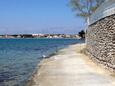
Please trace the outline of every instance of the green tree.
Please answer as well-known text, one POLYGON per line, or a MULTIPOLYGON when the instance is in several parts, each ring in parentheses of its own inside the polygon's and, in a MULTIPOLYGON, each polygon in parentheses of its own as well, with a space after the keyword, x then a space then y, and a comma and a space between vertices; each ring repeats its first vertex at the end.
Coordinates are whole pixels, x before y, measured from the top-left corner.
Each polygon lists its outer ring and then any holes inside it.
POLYGON ((88 17, 94 12, 95 12, 95 11, 100 5, 104 0, 70 0, 70 4, 72 8, 72 10, 76 12, 76 15, 81 17, 86 20, 87 20, 88 17))
POLYGON ((82 30, 77 34, 83 39, 85 38, 85 32, 86 31, 82 30))

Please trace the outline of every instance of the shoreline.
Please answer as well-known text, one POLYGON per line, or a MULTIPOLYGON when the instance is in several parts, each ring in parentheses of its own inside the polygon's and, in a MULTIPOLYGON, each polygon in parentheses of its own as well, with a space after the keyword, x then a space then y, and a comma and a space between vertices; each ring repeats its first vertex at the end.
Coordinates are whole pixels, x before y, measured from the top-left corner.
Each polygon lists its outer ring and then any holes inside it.
MULTIPOLYGON (((40 61, 40 62, 36 68, 35 72, 33 74, 29 80, 28 81, 26 86, 54 86, 54 83, 58 85, 55 85, 58 86, 60 80, 61 83, 60 79, 58 82, 58 78, 57 80, 55 80, 54 81, 54 76, 56 78, 60 76, 60 74, 62 78, 66 79, 67 75, 66 77, 65 74, 58 73, 57 71, 59 71, 59 72, 61 71, 56 69, 60 68, 58 66, 58 64, 63 64, 59 62, 63 60, 69 59, 68 56, 70 55, 67 55, 70 50, 72 50, 76 52, 80 56, 83 61, 84 59, 85 64, 89 67, 90 70, 89 71, 97 74, 99 78, 99 75, 102 75, 105 79, 106 77, 108 82, 109 81, 111 80, 113 82, 112 80, 115 80, 111 75, 110 77, 111 73, 107 71, 104 69, 103 69, 99 66, 92 62, 90 58, 88 58, 85 54, 81 53, 81 50, 85 48, 85 44, 83 43, 79 43, 77 44, 73 44, 66 47, 62 49, 61 49, 55 54, 54 55, 40 61), (49 73, 53 71, 53 73, 51 73, 51 74, 49 73), (53 81, 49 80, 52 79, 53 81), (47 78, 46 79, 46 80, 43 79, 47 78), (54 71, 55 69, 55 73, 54 71), (51 71, 49 72, 47 71, 51 71), (66 56, 68 57, 65 57, 66 56), (56 73, 58 74, 55 74, 56 73), (53 76, 53 79, 52 78, 53 76)), ((72 70, 73 73, 73 71, 77 73, 77 69, 76 71, 72 70)), ((59 86, 63 86, 65 85, 59 84, 61 85, 59 86)), ((66 85, 65 86, 69 86, 70 85, 66 85)), ((72 65, 75 66, 75 64, 72 65)), ((62 82, 62 83, 66 84, 63 82, 62 82)), ((113 85, 114 84, 110 85, 113 86, 113 85)), ((70 71, 65 71, 68 72, 70 71)), ((65 67, 64 65, 63 67, 65 67)), ((74 86, 73 84, 72 86, 74 86)), ((71 58, 70 59, 71 61, 71 58)), ((70 79, 70 76, 69 77, 70 79)), ((97 76, 96 77, 97 79, 97 76)))
POLYGON ((38 72, 41 66, 42 66, 42 62, 45 60, 50 58, 51 57, 56 55, 55 51, 54 53, 51 54, 41 60, 40 63, 38 63, 37 67, 36 67, 31 76, 26 82, 26 86, 32 86, 34 84, 33 79, 37 73, 37 70, 38 72))
POLYGON ((0 40, 1 42, 1 47, 2 45, 1 52, 1 61, 2 63, 3 61, 3 65, 1 62, 1 68, 5 70, 1 70, 1 82, 0 84, 7 85, 7 84, 16 85, 20 85, 25 86, 32 75, 34 72, 35 74, 35 72, 37 68, 36 68, 39 63, 43 58, 41 58, 45 56, 51 57, 53 52, 55 52, 58 48, 59 50, 64 48, 71 44, 77 43, 81 40, 69 39, 71 40, 61 39, 63 40, 58 39, 60 40, 54 39, 55 40, 51 39, 53 40, 48 39, 44 40, 45 39, 39 40, 35 39, 34 41, 34 39, 30 40, 29 39, 21 40, 3 39, 5 40, 0 40), (8 75, 8 77, 4 77, 6 76, 6 71, 8 75), (13 79, 9 79, 10 77, 12 78, 13 76, 13 79), (10 47, 10 51, 9 53, 9 49, 10 47), (9 55, 10 57, 6 56, 9 55), (7 63, 5 62, 10 61, 7 63), (13 42, 13 47, 12 45, 13 42), (7 47, 5 46, 8 45, 7 47), (18 74, 18 79, 17 77, 18 74), (5 51, 7 52, 4 52, 5 51), (51 56, 48 56, 49 55, 51 56), (14 64, 11 64, 12 63, 14 64), (20 64, 17 64, 18 63, 20 64))
MULTIPOLYGON (((34 79, 41 66, 43 65, 44 61, 46 61, 48 60, 54 56, 58 55, 60 51, 65 49, 68 48, 69 46, 77 45, 80 44, 79 42, 78 44, 74 43, 73 44, 67 45, 63 48, 57 50, 56 52, 54 52, 48 55, 49 55, 44 58, 40 61, 40 63, 38 63, 37 67, 35 69, 33 72, 30 78, 26 81, 26 86, 33 86, 34 85, 34 79)), ((82 44, 82 43, 81 43, 82 44)))

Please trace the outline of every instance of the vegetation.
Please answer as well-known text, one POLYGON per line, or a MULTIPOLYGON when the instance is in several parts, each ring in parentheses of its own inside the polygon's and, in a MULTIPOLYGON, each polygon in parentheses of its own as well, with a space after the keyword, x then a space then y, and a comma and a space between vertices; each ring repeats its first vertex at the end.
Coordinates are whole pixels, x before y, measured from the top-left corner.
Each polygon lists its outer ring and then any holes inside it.
POLYGON ((77 34, 83 39, 85 38, 85 32, 86 31, 82 30, 77 34))
MULTIPOLYGON (((85 21, 86 22, 88 18, 88 17, 92 15, 92 12, 93 14, 96 10, 101 4, 101 3, 105 1, 106 0, 70 0, 70 3, 72 10, 76 12, 76 15, 84 19, 85 21)), ((82 30, 78 33, 81 38, 85 38, 85 32, 86 31, 82 30)))
POLYGON ((76 15, 81 17, 86 20, 87 20, 88 17, 94 12, 95 12, 95 11, 100 5, 104 0, 70 0, 70 4, 72 8, 73 11, 76 11, 76 15))

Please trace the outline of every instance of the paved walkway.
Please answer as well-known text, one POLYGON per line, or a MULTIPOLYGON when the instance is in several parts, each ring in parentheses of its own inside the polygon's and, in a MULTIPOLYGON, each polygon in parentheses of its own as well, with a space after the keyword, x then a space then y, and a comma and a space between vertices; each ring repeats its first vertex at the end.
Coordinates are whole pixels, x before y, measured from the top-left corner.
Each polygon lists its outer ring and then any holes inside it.
POLYGON ((59 54, 52 57, 41 62, 41 65, 38 72, 35 75, 33 79, 34 80, 34 84, 31 86, 115 86, 115 79, 111 77, 108 76, 109 74, 103 70, 102 70, 95 65, 89 60, 87 60, 85 56, 78 52, 83 48, 84 45, 77 45, 79 44, 70 46, 67 48, 60 51, 59 54))

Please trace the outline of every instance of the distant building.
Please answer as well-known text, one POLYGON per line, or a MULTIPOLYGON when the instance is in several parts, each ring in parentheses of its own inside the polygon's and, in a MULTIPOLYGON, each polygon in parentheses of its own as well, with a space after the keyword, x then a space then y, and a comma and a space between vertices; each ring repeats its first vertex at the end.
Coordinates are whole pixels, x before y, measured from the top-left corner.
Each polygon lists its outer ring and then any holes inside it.
POLYGON ((78 35, 74 35, 64 34, 18 34, 16 35, 1 35, 0 38, 77 38, 78 40, 79 36, 78 35))

